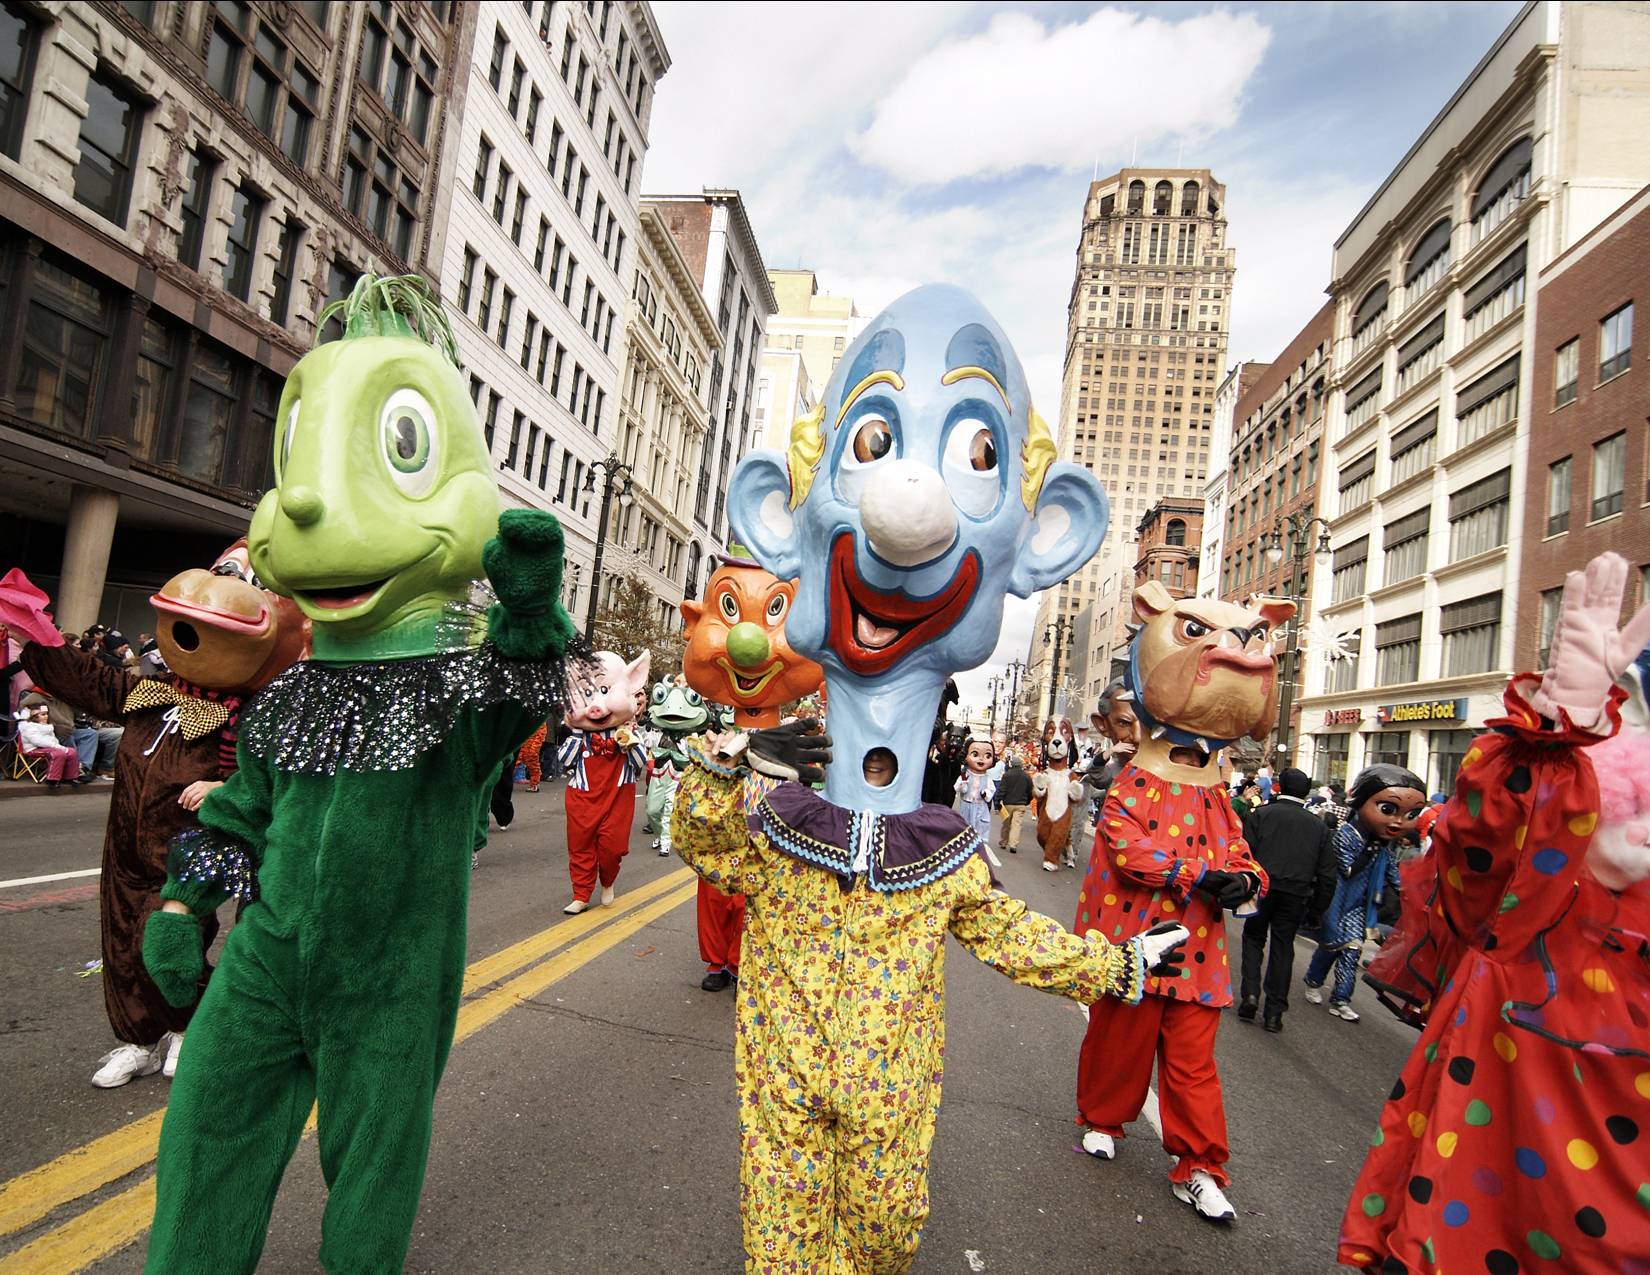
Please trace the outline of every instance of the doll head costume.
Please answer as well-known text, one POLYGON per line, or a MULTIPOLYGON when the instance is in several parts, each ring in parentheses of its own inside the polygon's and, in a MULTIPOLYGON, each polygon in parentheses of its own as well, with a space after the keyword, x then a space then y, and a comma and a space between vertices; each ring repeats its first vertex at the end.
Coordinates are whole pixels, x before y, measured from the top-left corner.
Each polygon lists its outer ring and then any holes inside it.
POLYGON ((786 629, 793 648, 823 665, 830 695, 835 763, 827 773, 825 796, 838 806, 890 815, 918 808, 931 726, 946 679, 987 660, 997 640, 1006 595, 1025 597, 1059 582, 1094 555, 1108 526, 1108 501, 1094 475, 1075 464, 1054 462, 1055 445, 1047 426, 1033 411, 1028 383, 1013 347, 995 320, 971 294, 950 285, 927 285, 905 294, 874 319, 841 357, 816 411, 795 423, 787 452, 753 451, 737 467, 729 491, 729 520, 742 543, 776 576, 798 582, 786 629), (898 769, 887 786, 872 786, 862 773, 866 753, 888 749, 898 769))
MULTIPOLYGON (((463 979, 467 901, 475 811, 499 767, 561 703, 571 623, 560 604, 562 533, 553 516, 532 510, 498 511, 490 460, 460 375, 450 327, 421 277, 366 278, 320 316, 343 320, 343 338, 319 346, 295 365, 283 391, 273 439, 276 487, 261 500, 248 533, 250 565, 265 585, 292 599, 312 624, 314 656, 274 678, 242 717, 236 774, 204 800, 196 827, 173 840, 162 909, 145 926, 143 961, 169 1002, 191 1002, 202 962, 199 922, 232 896, 245 904, 192 1022, 159 1141, 156 1207, 147 1270, 192 1273, 252 1270, 258 1260, 280 1177, 316 1100, 321 1163, 329 1188, 320 1258, 326 1269, 399 1270, 403 1264, 427 1158, 434 1094, 452 1039, 463 979), (496 599, 483 611, 469 601, 484 568, 496 599)), ((190 640, 182 625, 214 599, 198 591, 172 602, 170 639, 181 650, 190 640)))

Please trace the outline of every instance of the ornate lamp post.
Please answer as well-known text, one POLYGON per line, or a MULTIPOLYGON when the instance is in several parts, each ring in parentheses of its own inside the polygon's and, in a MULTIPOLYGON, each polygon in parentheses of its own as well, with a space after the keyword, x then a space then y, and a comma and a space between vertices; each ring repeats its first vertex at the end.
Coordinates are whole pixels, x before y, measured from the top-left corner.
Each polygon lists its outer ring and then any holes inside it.
POLYGON ((1075 623, 1065 615, 1061 615, 1045 627, 1043 646, 1052 648, 1051 667, 1049 679, 1049 714, 1053 715, 1058 709, 1057 700, 1060 688, 1062 649, 1068 637, 1075 629, 1075 623))
POLYGON ((609 511, 612 498, 616 491, 621 507, 628 509, 634 502, 631 466, 619 459, 616 453, 610 453, 607 457, 591 466, 586 478, 585 491, 590 492, 596 491, 596 471, 602 472, 600 507, 591 582, 591 593, 587 611, 585 634, 587 639, 594 641, 594 627, 598 606, 604 549, 609 520, 609 511))
MULTIPOLYGON (((1276 566, 1285 560, 1284 529, 1289 531, 1290 597, 1300 608, 1305 602, 1306 580, 1302 569, 1310 556, 1321 564, 1330 560, 1332 551, 1327 521, 1321 517, 1293 514, 1276 519, 1271 531, 1262 539, 1263 553, 1269 565, 1276 566), (1308 541, 1314 525, 1319 529, 1316 545, 1309 556, 1308 541)), ((1295 742, 1290 726, 1298 668, 1298 639, 1302 615, 1299 609, 1290 624, 1285 659, 1286 674, 1282 692, 1275 750, 1281 768, 1294 763, 1295 742)))

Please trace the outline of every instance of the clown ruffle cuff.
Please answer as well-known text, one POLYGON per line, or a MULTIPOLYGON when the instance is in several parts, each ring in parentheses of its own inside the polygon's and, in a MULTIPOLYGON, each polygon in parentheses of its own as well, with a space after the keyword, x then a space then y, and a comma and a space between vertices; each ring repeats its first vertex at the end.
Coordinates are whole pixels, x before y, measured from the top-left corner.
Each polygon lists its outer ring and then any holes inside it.
POLYGON ((525 662, 507 659, 488 642, 472 649, 409 659, 340 664, 306 661, 293 666, 262 690, 241 720, 240 738, 250 751, 283 772, 330 775, 339 771, 366 772, 409 769, 423 754, 449 737, 461 712, 515 702, 540 719, 555 716, 564 702, 568 663, 562 660, 525 662))
POLYGON ((174 838, 169 848, 167 866, 169 880, 161 892, 162 898, 183 903, 197 913, 212 910, 230 898, 250 903, 258 897, 257 869, 248 845, 238 837, 202 826, 185 829, 174 838))
POLYGON ((700 739, 694 738, 684 742, 684 749, 689 759, 703 768, 711 774, 724 779, 732 779, 742 777, 747 772, 745 767, 737 764, 728 765, 715 761, 705 750, 700 739))
POLYGON ((1144 955, 1142 936, 1136 936, 1117 946, 1120 959, 1120 965, 1113 993, 1117 998, 1128 1004, 1137 1004, 1143 999, 1148 973, 1144 955))

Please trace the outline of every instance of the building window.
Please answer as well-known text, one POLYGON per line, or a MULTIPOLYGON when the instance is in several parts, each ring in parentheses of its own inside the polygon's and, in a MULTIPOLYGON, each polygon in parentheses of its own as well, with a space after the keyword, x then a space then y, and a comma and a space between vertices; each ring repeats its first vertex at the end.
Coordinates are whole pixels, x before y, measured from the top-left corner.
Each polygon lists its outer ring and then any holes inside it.
POLYGON ((1186 542, 1186 523, 1180 519, 1172 519, 1167 522, 1165 533, 1165 544, 1169 546, 1184 546, 1186 542))
POLYGON ((352 125, 345 169, 344 205, 404 262, 410 260, 417 217, 418 189, 367 131, 352 125))
POLYGON ((1554 409, 1576 401, 1579 375, 1579 338, 1575 338, 1556 349, 1554 360, 1554 409))
POLYGON ((1375 643, 1377 654, 1377 686, 1385 686, 1415 682, 1419 677, 1420 637, 1422 616, 1418 613, 1376 626, 1375 643))
POLYGON ((228 232, 226 248, 227 256, 224 274, 224 290, 244 301, 249 297, 256 251, 256 241, 265 201, 246 187, 244 183, 234 189, 231 198, 231 224, 228 232))
POLYGON ((1342 657, 1328 661, 1325 689, 1326 693, 1348 692, 1356 689, 1358 681, 1358 651, 1355 648, 1342 657))
POLYGON ((498 413, 501 403, 501 397, 496 391, 488 390, 488 405, 484 420, 484 439, 490 454, 492 448, 497 426, 498 413))
POLYGON ((1443 348, 1444 316, 1440 314, 1414 337, 1399 348, 1396 393, 1401 395, 1425 379, 1439 367, 1443 348))
POLYGON ((516 468, 523 429, 526 419, 524 413, 518 410, 513 415, 512 425, 504 465, 512 469, 516 468))
POLYGON ((1377 340, 1383 331, 1389 288, 1383 281, 1371 289, 1357 308, 1352 319, 1352 357, 1357 357, 1377 340))
POLYGON ((1533 149, 1531 139, 1524 138, 1510 146, 1485 174, 1471 206, 1471 242, 1475 245, 1489 234, 1510 215, 1529 194, 1531 183, 1531 165, 1533 149))
POLYGON ((197 149, 188 152, 185 162, 185 173, 188 183, 181 205, 181 226, 178 242, 177 255, 180 263, 192 269, 199 269, 203 244, 205 223, 209 207, 211 190, 216 168, 216 160, 197 149))
POLYGON ((476 315, 477 326, 484 332, 488 332, 490 328, 493 303, 497 282, 497 275, 491 268, 483 267, 483 282, 476 315))
POLYGON ((1381 369, 1377 369, 1347 392, 1346 401, 1345 422, 1342 437, 1350 436, 1374 417, 1378 409, 1382 379, 1381 369))
POLYGON ((1371 736, 1369 748, 1369 765, 1384 764, 1408 768, 1410 736, 1408 730, 1392 730, 1371 736))
POLYGON ((1470 344, 1522 306, 1525 298, 1526 246, 1522 244, 1492 270, 1468 289, 1463 298, 1463 314, 1466 326, 1465 343, 1470 344))
POLYGON ((1314 773, 1326 783, 1344 784, 1347 779, 1350 734, 1346 733, 1316 735, 1316 743, 1314 773))
POLYGON ((1429 507, 1424 507, 1396 521, 1388 527, 1384 555, 1384 584, 1389 586, 1420 575, 1426 568, 1427 547, 1431 512, 1429 507))
POLYGON ((1360 596, 1364 593, 1369 540, 1366 535, 1348 545, 1334 551, 1332 577, 1332 604, 1342 603, 1360 596))
POLYGON ((1474 737, 1471 730, 1435 730, 1428 732, 1432 792, 1448 794, 1453 793, 1457 774, 1474 737))
POLYGON ((1510 471, 1504 469, 1450 496, 1451 549, 1450 562, 1457 562, 1505 545, 1507 541, 1510 471))
POLYGON ((1390 483, 1396 485, 1420 473, 1432 465, 1436 452, 1437 413, 1435 409, 1393 437, 1390 444, 1392 465, 1390 483))
POLYGON ((1594 445, 1592 461, 1592 494, 1590 518, 1595 521, 1618 513, 1622 510, 1625 473, 1626 433, 1620 432, 1594 445))
POLYGON ((472 192, 478 201, 484 200, 494 153, 494 148, 487 136, 483 135, 479 139, 476 162, 472 183, 472 192))
POLYGON ((475 271, 479 261, 478 254, 467 244, 464 249, 462 265, 457 294, 458 305, 461 312, 468 314, 473 293, 475 271))
POLYGON ((216 6, 219 16, 213 23, 207 54, 208 83, 222 98, 236 106, 293 161, 301 165, 307 160, 308 139, 318 106, 319 78, 291 53, 287 45, 268 26, 255 22, 249 4, 223 3, 216 6))
POLYGON ((1445 606, 1441 615, 1441 631, 1443 635, 1443 676, 1449 677, 1488 672, 1496 667, 1500 634, 1501 594, 1493 593, 1445 606))
POLYGON ((277 245, 277 257, 273 277, 273 288, 270 304, 270 317, 273 322, 284 326, 288 318, 293 278, 296 272, 297 252, 305 227, 289 214, 282 228, 277 245))
POLYGON ((1632 335, 1633 305, 1629 303, 1603 319, 1600 326, 1600 356, 1599 381, 1603 382, 1626 371, 1630 362, 1632 335))
POLYGON ((153 318, 146 318, 142 330, 135 370, 132 399, 132 442, 134 455, 150 460, 154 459, 154 450, 169 392, 175 360, 172 340, 166 327, 153 318))
POLYGON ((80 158, 74 170, 74 199, 113 222, 124 225, 140 134, 142 111, 136 101, 110 78, 94 73, 86 89, 87 113, 80 126, 79 141, 80 158))
POLYGON ((1572 458, 1567 456, 1549 465, 1546 494, 1546 536, 1555 536, 1568 531, 1572 493, 1572 458))
POLYGON ((186 386, 180 433, 174 449, 174 464, 180 472, 204 482, 215 483, 219 481, 227 443, 237 412, 239 401, 235 361, 229 352, 202 340, 195 347, 189 359, 189 379, 186 386))
POLYGON ((1463 447, 1516 420, 1519 383, 1519 357, 1515 356, 1457 393, 1457 447, 1463 447))
POLYGON ((502 348, 506 348, 508 335, 515 298, 515 293, 507 286, 502 289, 497 334, 497 343, 502 348))
POLYGON ((84 437, 91 434, 95 404, 112 326, 112 308, 108 294, 43 257, 35 266, 33 295, 28 298, 16 395, 19 415, 63 433, 84 437))
POLYGON ((1562 607, 1563 587, 1544 590, 1540 595, 1540 609, 1538 623, 1536 667, 1543 670, 1547 667, 1556 626, 1562 607))
POLYGON ((1370 501, 1373 494, 1373 478, 1375 466, 1375 452, 1371 450, 1348 464, 1340 477, 1340 512, 1344 514, 1370 501))
POLYGON ((0 152, 15 159, 19 156, 35 56, 37 27, 13 4, 0 5, 0 152))
POLYGON ((363 34, 363 49, 358 77, 407 128, 417 146, 425 146, 438 73, 436 61, 422 48, 412 28, 400 17, 395 15, 388 0, 373 0, 367 6, 363 34))
POLYGON ((1406 267, 1405 274, 1405 309, 1416 302, 1440 280, 1448 269, 1450 261, 1451 222, 1446 218, 1431 228, 1418 243, 1406 267))

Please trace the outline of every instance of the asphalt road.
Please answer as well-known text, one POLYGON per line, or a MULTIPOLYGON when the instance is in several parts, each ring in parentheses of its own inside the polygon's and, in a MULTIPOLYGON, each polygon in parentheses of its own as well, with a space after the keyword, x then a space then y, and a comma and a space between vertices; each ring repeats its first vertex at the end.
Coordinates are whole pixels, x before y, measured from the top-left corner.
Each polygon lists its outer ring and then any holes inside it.
MULTIPOLYGON (((569 924, 561 793, 550 783, 540 795, 518 793, 516 825, 493 839, 473 880, 469 956, 474 979, 436 1106, 436 1135, 407 1270, 422 1272, 735 1272, 741 1268, 732 1069, 733 1000, 701 991, 690 881, 678 861, 658 858, 637 826, 614 906, 569 924)), ((1072 1118, 1075 1056, 1085 1023, 1077 1005, 1016 987, 952 947, 946 1083, 932 1169, 933 1212, 914 1271, 1047 1275, 1332 1272, 1336 1227, 1381 1103, 1414 1037, 1369 1002, 1362 1023, 1348 1026, 1298 999, 1278 1037, 1226 1016, 1217 1044, 1231 1128, 1236 1225, 1207 1225, 1168 1193, 1165 1156, 1142 1121, 1110 1165, 1080 1155, 1072 1118)), ((0 1272, 140 1271, 151 1198, 153 1137, 168 1085, 157 1075, 108 1092, 89 1086, 99 1055, 111 1045, 97 975, 79 976, 98 953, 95 876, 0 887, 0 968, 7 972, 0 1021, 0 1272)), ((28 796, 0 802, 0 881, 96 868, 107 795, 28 796)), ((313 1137, 302 1142, 280 1191, 262 1270, 314 1271, 324 1193, 313 1137)), ((998 872, 1006 887, 1064 922, 1073 916, 1078 873, 1044 874, 1031 845, 998 872)))

